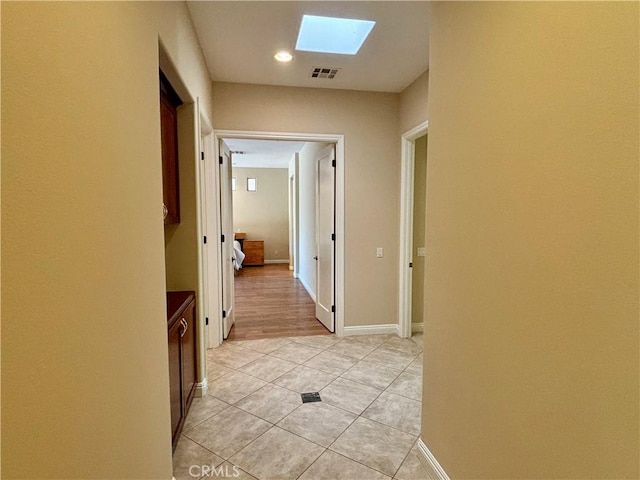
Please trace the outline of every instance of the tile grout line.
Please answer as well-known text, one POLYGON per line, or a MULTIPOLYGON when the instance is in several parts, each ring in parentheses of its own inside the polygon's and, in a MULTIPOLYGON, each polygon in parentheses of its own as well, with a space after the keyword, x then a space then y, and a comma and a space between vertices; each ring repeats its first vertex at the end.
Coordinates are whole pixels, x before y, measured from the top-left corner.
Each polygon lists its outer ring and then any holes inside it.
POLYGON ((186 430, 187 431, 191 430, 191 429, 195 428, 211 418, 225 411, 230 407, 233 406, 233 405, 218 398, 207 394, 207 396, 210 396, 216 400, 226 404, 226 407, 222 410, 209 416, 196 424, 193 425, 186 430))
MULTIPOLYGON (((210 394, 207 395, 226 404, 225 408, 219 412, 210 416, 191 426, 189 430, 182 435, 200 447, 218 457, 235 466, 229 459, 250 445, 275 427, 279 428, 284 431, 323 449, 321 453, 309 464, 297 478, 304 474, 310 467, 316 463, 321 456, 329 450, 334 453, 368 468, 387 476, 384 472, 330 449, 344 433, 349 428, 360 418, 373 422, 379 425, 410 436, 416 439, 398 467, 390 478, 394 478, 397 473, 409 456, 420 434, 417 435, 363 416, 367 409, 385 393, 397 395, 408 400, 417 401, 413 398, 398 393, 387 391, 399 377, 404 374, 419 376, 417 373, 407 372, 407 370, 423 352, 412 354, 393 348, 388 349, 399 353, 409 355, 414 358, 401 369, 397 369, 399 372, 387 386, 381 389, 343 376, 361 362, 383 366, 395 370, 395 368, 372 360, 367 360, 367 358, 396 337, 392 337, 375 346, 373 350, 361 358, 352 357, 336 352, 329 353, 348 358, 357 362, 339 374, 324 371, 306 364, 310 360, 338 345, 349 337, 346 337, 330 345, 318 348, 318 345, 311 345, 287 338, 287 343, 268 353, 261 352, 259 357, 242 365, 235 367, 219 364, 233 372, 244 374, 267 383, 264 385, 242 397, 233 403, 228 402, 210 394), (358 414, 345 409, 339 406, 327 403, 330 407, 339 409, 356 417, 338 434, 338 436, 326 447, 288 430, 278 424, 298 410, 304 403, 300 404, 274 423, 237 406, 237 404, 249 396, 255 393, 269 384, 273 386, 282 388, 290 392, 298 394, 300 393, 273 382, 294 371, 298 367, 303 367, 336 377, 320 390, 332 385, 338 379, 350 381, 380 391, 372 401, 358 414), (210 419, 227 411, 231 406, 269 424, 269 428, 264 432, 228 457, 221 456, 187 436, 186 433, 210 419), (241 371, 240 369, 265 357, 266 356, 294 364, 296 365, 271 380, 266 380, 246 372, 241 371), (271 354, 292 343, 316 349, 319 351, 300 364, 271 354)), ((231 374, 227 372, 216 378, 212 383, 231 374)), ((249 351, 256 352, 239 344, 234 347, 249 351)), ((360 342, 364 345, 372 346, 365 342, 360 342)))

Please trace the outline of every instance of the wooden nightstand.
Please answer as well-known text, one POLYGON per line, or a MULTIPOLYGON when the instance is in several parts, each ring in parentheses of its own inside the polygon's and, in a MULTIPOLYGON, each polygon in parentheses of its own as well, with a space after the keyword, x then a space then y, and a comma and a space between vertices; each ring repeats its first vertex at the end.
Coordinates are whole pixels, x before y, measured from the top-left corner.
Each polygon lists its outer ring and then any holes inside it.
POLYGON ((243 250, 245 254, 245 258, 242 266, 264 266, 264 240, 244 240, 243 245, 243 250))

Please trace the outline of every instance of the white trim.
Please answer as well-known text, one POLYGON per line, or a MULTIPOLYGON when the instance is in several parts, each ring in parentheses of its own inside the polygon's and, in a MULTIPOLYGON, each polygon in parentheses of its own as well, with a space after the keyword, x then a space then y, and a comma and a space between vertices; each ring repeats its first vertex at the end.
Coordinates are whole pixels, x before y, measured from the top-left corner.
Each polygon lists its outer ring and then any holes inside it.
POLYGON ((424 323, 412 323, 411 326, 411 332, 414 333, 420 333, 424 331, 424 323))
POLYGON ((346 326, 343 328, 344 336, 366 335, 373 334, 398 334, 398 324, 382 324, 380 325, 373 325, 351 326, 346 326))
POLYGON ((304 280, 303 278, 298 276, 297 278, 303 286, 309 295, 312 299, 315 304, 316 301, 316 297, 315 293, 310 287, 304 280))
POLYGON ((264 260, 264 264, 289 264, 289 259, 271 259, 269 260, 264 260))
POLYGON ((412 286, 410 262, 412 262, 412 253, 414 184, 415 140, 428 132, 428 122, 424 122, 402 134, 401 185, 400 234, 399 301, 398 322, 398 335, 405 338, 411 336, 412 327, 411 322, 411 290, 412 286))
POLYGON ((198 398, 201 398, 207 395, 208 389, 208 379, 205 375, 205 377, 201 382, 197 382, 195 386, 195 389, 194 396, 198 398))
MULTIPOLYGON (((344 293, 345 263, 345 150, 345 139, 343 134, 313 134, 307 133, 273 132, 233 130, 214 130, 214 137, 215 159, 219 154, 219 140, 225 138, 262 139, 285 140, 336 143, 336 203, 335 207, 336 239, 335 301, 336 309, 335 318, 336 336, 340 337, 344 336, 344 293)), ((210 322, 221 323, 221 312, 218 316, 210 317, 210 322)), ((219 174, 216 174, 216 187, 219 192, 219 174)), ((221 272, 219 271, 216 283, 221 284, 221 272)), ((218 346, 222 341, 221 332, 218 332, 218 346)), ((216 245, 220 249, 220 236, 218 235, 216 245)), ((214 214, 220 216, 219 209, 214 214)), ((216 222, 219 226, 219 216, 216 222)))
POLYGON ((408 139, 406 140, 414 141, 422 136, 427 133, 429 121, 424 121, 406 132, 402 134, 402 137, 408 139))
POLYGON ((421 438, 419 438, 417 444, 419 453, 418 458, 427 471, 429 478, 433 478, 436 480, 450 480, 450 478, 434 456, 429 450, 421 438))

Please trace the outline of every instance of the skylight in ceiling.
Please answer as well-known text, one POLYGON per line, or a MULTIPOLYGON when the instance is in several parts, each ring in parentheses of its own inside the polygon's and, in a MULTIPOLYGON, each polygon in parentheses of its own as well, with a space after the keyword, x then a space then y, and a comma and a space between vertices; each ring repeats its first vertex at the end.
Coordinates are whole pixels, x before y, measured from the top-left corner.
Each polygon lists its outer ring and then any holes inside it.
POLYGON ((296 45, 296 50, 326 53, 354 55, 358 52, 374 26, 376 22, 372 21, 304 15, 302 21, 296 45))

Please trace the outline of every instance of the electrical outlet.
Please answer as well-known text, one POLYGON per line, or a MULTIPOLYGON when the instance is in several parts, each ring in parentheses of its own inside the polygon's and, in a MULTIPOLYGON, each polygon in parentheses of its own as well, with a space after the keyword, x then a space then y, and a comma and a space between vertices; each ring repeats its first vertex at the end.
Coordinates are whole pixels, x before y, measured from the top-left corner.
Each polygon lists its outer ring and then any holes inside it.
POLYGON ((376 253, 377 258, 382 258, 384 254, 383 249, 382 247, 378 247, 376 253))
POLYGON ((280 250, 275 250, 274 253, 276 255, 278 255, 279 251, 280 250))
POLYGON ((423 247, 418 247, 417 250, 417 256, 420 257, 424 257, 425 255, 425 248, 423 247))

